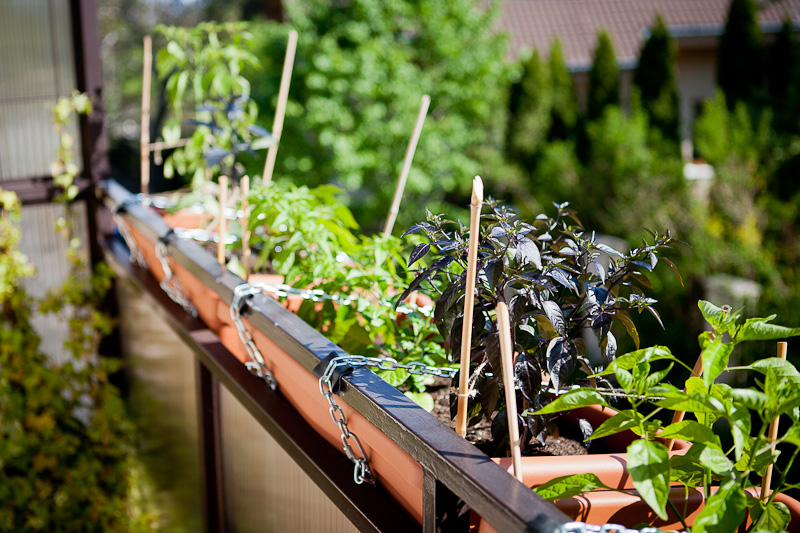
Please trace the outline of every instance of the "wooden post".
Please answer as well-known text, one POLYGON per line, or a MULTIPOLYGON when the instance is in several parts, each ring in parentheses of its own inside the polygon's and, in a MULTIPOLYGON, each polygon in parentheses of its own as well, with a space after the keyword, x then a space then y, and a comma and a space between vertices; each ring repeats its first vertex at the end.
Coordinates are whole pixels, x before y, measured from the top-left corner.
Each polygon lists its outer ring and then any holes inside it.
POLYGON ((471 352, 471 340, 477 265, 477 251, 479 242, 480 222, 480 215, 483 198, 483 184, 480 176, 474 176, 470 210, 470 231, 468 253, 468 264, 465 285, 465 298, 462 329, 462 334, 456 426, 456 433, 463 438, 466 434, 466 420, 469 391, 468 390, 468 382, 471 352))
POLYGON ((247 198, 250 191, 250 183, 249 176, 245 175, 240 179, 242 198, 241 203, 241 207, 243 214, 241 222, 242 230, 242 260, 245 277, 245 281, 249 281, 251 253, 249 242, 250 237, 249 224, 249 203, 247 198))
MULTIPOLYGON (((762 477, 761 496, 766 502, 770 488, 773 469, 774 464, 768 464, 763 479, 762 477)), ((774 455, 776 446, 775 442, 778 436, 779 424, 779 417, 776 417, 770 424, 768 431, 768 438, 771 443, 771 454, 774 455)), ((787 342, 778 342, 777 347, 777 357, 785 361, 787 357, 787 342)))
POLYGON ((275 144, 269 147, 262 178, 262 182, 266 184, 272 180, 278 147, 282 133, 285 111, 287 103, 297 43, 298 35, 295 30, 290 30, 285 58, 279 90, 278 100, 273 125, 272 134, 275 144))
POLYGON ((430 103, 430 97, 427 95, 423 95, 413 131, 407 147, 398 181, 388 216, 383 231, 384 235, 391 235, 399 209, 403 193, 415 152, 430 103))
POLYGON ((227 206, 228 196, 228 178, 225 174, 220 174, 219 179, 219 210, 218 233, 219 239, 217 249, 217 257, 219 262, 222 266, 226 266, 226 261, 225 252, 226 248, 225 244, 225 240, 227 232, 227 219, 225 215, 225 210, 227 206))
POLYGON ((508 308, 505 302, 501 301, 497 304, 496 310, 500 343, 501 358, 509 433, 509 441, 511 450, 514 474, 517 479, 522 483, 521 453, 519 431, 517 420, 517 409, 515 389, 513 353, 511 338, 511 328, 508 308))
MULTIPOLYGON (((691 374, 697 376, 702 376, 702 353, 697 359, 691 374)), ((673 416, 671 424, 674 424, 682 421, 685 415, 685 411, 676 411, 673 416)), ((665 441, 665 445, 670 453, 673 448, 675 443, 675 439, 668 439, 665 441)))
POLYGON ((143 76, 140 137, 140 185, 142 194, 149 194, 150 172, 150 131, 149 133, 150 121, 151 83, 152 65, 152 41, 151 36, 145 35, 143 43, 143 76))

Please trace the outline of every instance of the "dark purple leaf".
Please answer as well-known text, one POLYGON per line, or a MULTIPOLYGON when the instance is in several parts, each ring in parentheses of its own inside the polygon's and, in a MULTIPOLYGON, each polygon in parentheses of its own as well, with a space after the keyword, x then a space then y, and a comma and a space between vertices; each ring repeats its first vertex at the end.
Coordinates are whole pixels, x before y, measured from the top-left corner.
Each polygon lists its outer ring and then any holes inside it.
POLYGON ((450 310, 456 300, 456 297, 461 286, 461 283, 456 282, 445 289, 440 296, 435 305, 434 312, 434 323, 439 323, 446 312, 450 310))
POLYGON ((533 263, 536 268, 540 270, 542 269, 542 261, 540 252, 535 242, 525 236, 519 238, 517 249, 517 253, 521 254, 523 263, 533 263))
POLYGON ((553 326, 556 331, 560 335, 564 335, 566 331, 566 325, 564 315, 559 305, 551 300, 543 300, 541 304, 547 318, 553 326))
POLYGON ((417 233, 424 230, 426 232, 435 230, 432 224, 425 222, 421 222, 413 225, 401 235, 401 238, 406 236, 410 234, 417 233))
POLYGON ((605 358, 609 363, 615 359, 617 352, 617 342, 615 337, 612 332, 608 331, 606 335, 602 346, 603 354, 605 358))
POLYGON ((224 158, 232 153, 228 150, 224 148, 220 147, 211 147, 205 152, 204 156, 207 164, 211 167, 219 165, 224 158))
POLYGON ((491 259, 485 265, 483 271, 488 283, 490 287, 496 287, 502 279, 503 273, 503 263, 502 259, 491 259))
POLYGON ((446 252, 451 250, 457 247, 459 241, 453 240, 438 240, 432 244, 437 247, 440 252, 446 252))
POLYGON ((654 270, 650 263, 642 262, 643 261, 632 260, 631 263, 646 269, 646 270, 650 271, 654 270))
POLYGON ((605 244, 597 242, 599 243, 595 243, 595 248, 609 255, 615 255, 619 257, 624 257, 624 254, 605 244))
POLYGON ((273 137, 265 128, 258 126, 254 124, 250 124, 246 126, 247 131, 259 137, 273 137))
POLYGON ((589 421, 585 419, 579 419, 579 427, 581 431, 583 438, 583 444, 588 451, 593 441, 592 440, 588 440, 592 435, 594 433, 594 429, 589 421))
POLYGON ((416 289, 427 279, 436 273, 448 267, 454 260, 454 258, 450 256, 443 256, 435 261, 432 265, 416 276, 407 289, 399 296, 397 301, 395 304, 395 308, 416 289))
POLYGON ((655 268, 658 262, 658 257, 652 252, 650 252, 649 257, 651 266, 651 270, 655 268))
POLYGON ((411 253, 409 257, 407 266, 410 267, 419 260, 427 254, 430 249, 430 244, 426 243, 421 243, 414 248, 411 253))
POLYGON ((574 345, 569 339, 562 337, 555 337, 549 343, 547 349, 546 357, 552 385, 557 391, 567 381, 572 374, 574 370, 576 362, 577 351, 574 345))
POLYGON ((547 273, 547 275, 560 284, 567 288, 572 290, 577 293, 577 288, 573 282, 566 276, 562 270, 556 268, 547 273))
POLYGON ((501 359, 499 337, 498 333, 494 333, 489 336, 486 345, 486 355, 492 368, 492 371, 502 384, 504 379, 501 359))
POLYGON ((507 234, 506 230, 499 226, 496 226, 491 229, 489 236, 490 237, 495 239, 500 238, 506 235, 507 234))
POLYGON ((526 352, 522 352, 518 356, 514 366, 516 384, 518 385, 523 396, 530 402, 534 402, 541 390, 542 372, 538 362, 535 356, 526 352))

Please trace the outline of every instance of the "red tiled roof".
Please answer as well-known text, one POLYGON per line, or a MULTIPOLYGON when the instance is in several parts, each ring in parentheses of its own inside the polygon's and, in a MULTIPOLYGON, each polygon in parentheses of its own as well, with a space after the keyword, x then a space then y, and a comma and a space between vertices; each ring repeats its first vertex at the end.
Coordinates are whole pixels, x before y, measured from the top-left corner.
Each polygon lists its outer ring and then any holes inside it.
MULTIPOLYGON (((510 33, 510 50, 515 57, 522 48, 534 49, 547 54, 554 38, 560 39, 567 64, 572 67, 584 67, 590 65, 599 29, 606 29, 610 35, 618 58, 622 62, 636 61, 643 39, 643 29, 650 28, 659 12, 672 31, 694 27, 708 31, 721 30, 726 20, 730 0, 504 0, 501 7, 500 28, 510 33)), ((778 27, 788 14, 793 21, 800 21, 800 0, 780 0, 767 3, 761 0, 760 4, 765 4, 760 12, 759 19, 762 24, 778 27)))

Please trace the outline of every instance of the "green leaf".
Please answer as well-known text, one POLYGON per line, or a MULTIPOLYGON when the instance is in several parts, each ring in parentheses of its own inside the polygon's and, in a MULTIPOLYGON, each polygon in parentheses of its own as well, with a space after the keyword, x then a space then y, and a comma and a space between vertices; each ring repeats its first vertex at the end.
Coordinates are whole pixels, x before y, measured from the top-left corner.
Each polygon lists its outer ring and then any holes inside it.
POLYGON ((642 440, 636 440, 628 448, 628 470, 635 486, 642 498, 660 518, 667 520, 666 506, 669 494, 670 482, 670 467, 668 449, 662 444, 657 442, 642 440))
POLYGON ((432 412, 434 408, 434 400, 431 394, 423 392, 421 393, 409 391, 405 391, 404 395, 409 398, 416 403, 421 407, 427 411, 432 412))
POLYGON ((626 410, 620 412, 603 422, 600 426, 596 428, 591 436, 587 440, 597 439, 618 433, 624 431, 629 430, 638 425, 632 410, 626 410))
POLYGON ((536 415, 549 414, 594 405, 608 406, 604 397, 595 390, 590 388, 579 388, 562 395, 558 397, 543 408, 535 412, 536 415))
POLYGON ((723 403, 707 394, 701 393, 695 393, 693 394, 682 394, 657 401, 656 405, 678 411, 682 411, 696 413, 710 413, 721 416, 726 412, 723 403))
POLYGON ((378 376, 394 387, 398 387, 406 381, 410 375, 407 370, 403 369, 397 369, 395 370, 391 370, 381 371, 377 372, 378 376))
POLYGON ((538 487, 533 488, 533 491, 547 501, 552 501, 575 496, 587 491, 599 489, 612 489, 606 485, 594 474, 588 473, 586 474, 578 474, 556 478, 538 487))
POLYGON ((791 514, 788 508, 784 503, 775 501, 774 500, 767 505, 765 502, 746 493, 747 505, 749 509, 752 522, 758 525, 757 531, 763 531, 776 532, 786 530, 791 518, 791 514))
POLYGON ((785 360, 775 357, 770 357, 755 362, 748 367, 765 375, 769 373, 773 373, 777 381, 787 380, 800 385, 800 373, 793 364, 785 360))
POLYGON ((723 342, 722 337, 718 336, 709 346, 704 349, 701 355, 703 367, 703 377, 705 385, 709 388, 716 379, 727 367, 730 355, 734 347, 733 343, 727 343, 723 342))
POLYGON ((738 471, 744 472, 751 471, 756 472, 758 475, 763 476, 767 466, 777 458, 780 452, 776 451, 774 457, 770 447, 764 446, 764 441, 754 438, 749 438, 745 446, 741 458, 735 463, 734 468, 738 471), (751 462, 752 454, 756 453, 755 459, 751 462), (757 445, 758 449, 754 450, 757 445))
POLYGON ((751 420, 750 411, 746 408, 733 404, 729 406, 729 418, 731 425, 731 429, 734 442, 734 450, 735 458, 738 462, 741 458, 751 431, 751 420))
POLYGON ((776 314, 765 318, 755 318, 746 320, 745 324, 741 326, 739 330, 733 339, 735 343, 751 340, 778 340, 800 335, 800 328, 790 328, 768 323, 776 318, 776 314))
POLYGON ((693 420, 686 420, 666 426, 658 436, 662 438, 681 439, 700 444, 704 444, 721 449, 718 438, 711 429, 693 420))
POLYGON ((619 368, 629 370, 635 367, 645 360, 649 362, 666 359, 676 361, 677 360, 665 346, 655 346, 638 350, 616 357, 603 372, 596 374, 591 377, 598 377, 613 374, 619 368))
POLYGON ((696 487, 703 484, 705 470, 703 466, 689 457, 681 455, 672 455, 670 458, 670 480, 673 482, 681 483, 689 487, 696 487))
POLYGON ((728 480, 721 486, 717 492, 709 497, 705 506, 696 518, 692 531, 694 533, 729 533, 736 530, 744 520, 746 515, 746 500, 744 490, 733 480, 728 480))
POLYGON ((708 468, 716 474, 723 475, 729 475, 733 469, 734 465, 718 447, 714 447, 702 444, 693 444, 691 451, 692 455, 696 457, 700 464, 708 468))
POLYGON ((736 320, 739 316, 739 312, 725 312, 720 308, 709 302, 704 300, 699 300, 698 306, 705 319, 712 327, 717 334, 721 335, 731 330, 734 325, 736 320))

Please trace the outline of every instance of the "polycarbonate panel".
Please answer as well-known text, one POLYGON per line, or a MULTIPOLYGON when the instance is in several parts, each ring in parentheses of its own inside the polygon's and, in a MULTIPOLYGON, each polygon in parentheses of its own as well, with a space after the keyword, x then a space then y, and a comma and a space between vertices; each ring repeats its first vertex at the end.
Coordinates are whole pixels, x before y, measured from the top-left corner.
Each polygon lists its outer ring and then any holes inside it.
MULTIPOLYGON (((44 204, 38 205, 24 206, 22 210, 20 250, 27 255, 29 262, 36 267, 36 275, 24 281, 29 294, 38 299, 62 285, 68 274, 68 265, 66 259, 67 244, 62 236, 55 231, 56 221, 66 212, 62 204, 44 204)), ((43 315, 35 313, 32 322, 42 339, 40 349, 55 361, 62 362, 66 356, 63 345, 67 332, 66 322, 53 315, 43 315)), ((81 240, 85 254, 88 240, 88 222, 85 202, 77 202, 75 206, 75 226, 76 234, 81 240)))
POLYGON ((178 532, 189 531, 202 531, 202 493, 201 488, 195 360, 192 352, 158 314, 153 312, 153 305, 130 280, 118 277, 119 324, 130 387, 128 393, 129 405, 137 427, 138 454, 156 488, 159 509, 164 512, 159 521, 159 530, 178 532))
POLYGON ((241 533, 257 532, 332 533, 358 531, 352 524, 280 446, 257 422, 225 387, 220 388, 220 407, 224 494, 229 529, 241 533))
MULTIPOLYGON (((0 33, 3 37, 0 49, 0 181, 49 175, 49 165, 56 155, 57 140, 52 123, 52 109, 60 95, 69 95, 76 85, 76 77, 69 3, 64 0, 4 0, 0 9, 0 33)), ((77 135, 76 119, 72 120, 70 130, 75 140, 76 153, 80 153, 80 141, 77 135)))

